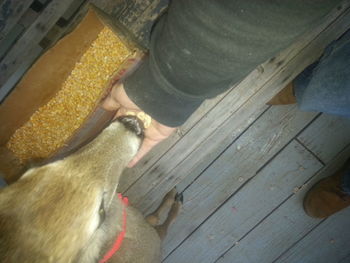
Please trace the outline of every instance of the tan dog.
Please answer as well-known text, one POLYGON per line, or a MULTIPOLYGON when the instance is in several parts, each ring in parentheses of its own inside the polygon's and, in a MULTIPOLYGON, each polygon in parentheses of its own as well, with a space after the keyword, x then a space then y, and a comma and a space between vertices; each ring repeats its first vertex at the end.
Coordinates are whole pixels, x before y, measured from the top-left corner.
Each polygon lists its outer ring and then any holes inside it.
POLYGON ((115 194, 121 173, 128 163, 136 153, 141 143, 142 130, 138 121, 135 117, 123 117, 109 125, 96 139, 75 153, 61 160, 39 167, 30 169, 15 183, 5 188, 0 191, 0 260, 7 263, 16 262, 65 262, 99 262, 110 249, 117 238, 123 230, 124 221, 126 218, 126 235, 119 250, 112 256, 108 262, 130 262, 135 263, 150 262, 160 262, 160 250, 161 238, 165 236, 167 229, 178 213, 181 205, 174 190, 167 195, 155 213, 147 217, 147 222, 137 209, 125 205, 115 194), (162 225, 158 226, 160 214, 171 207, 168 217, 162 225))

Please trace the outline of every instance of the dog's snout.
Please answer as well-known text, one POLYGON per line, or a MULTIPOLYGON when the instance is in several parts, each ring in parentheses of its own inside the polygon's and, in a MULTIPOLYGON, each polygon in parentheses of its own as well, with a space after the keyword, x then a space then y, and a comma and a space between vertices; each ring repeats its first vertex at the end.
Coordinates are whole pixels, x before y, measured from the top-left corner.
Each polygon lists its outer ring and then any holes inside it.
POLYGON ((129 116, 122 116, 116 119, 120 122, 128 129, 133 132, 138 136, 142 138, 144 134, 144 126, 142 121, 140 120, 135 116, 131 116, 127 115, 129 116))

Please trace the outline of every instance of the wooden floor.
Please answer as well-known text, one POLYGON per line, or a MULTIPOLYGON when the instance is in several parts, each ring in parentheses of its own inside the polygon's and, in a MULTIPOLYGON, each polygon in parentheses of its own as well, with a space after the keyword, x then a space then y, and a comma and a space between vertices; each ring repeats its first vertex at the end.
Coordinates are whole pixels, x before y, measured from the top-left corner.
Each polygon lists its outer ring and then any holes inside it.
MULTIPOLYGON (((151 151, 135 168, 126 170, 118 190, 128 196, 132 204, 146 214, 158 206, 163 196, 174 187, 184 194, 183 210, 170 230, 163 246, 163 263, 218 263, 308 262, 343 263, 350 262, 350 208, 324 220, 309 218, 303 211, 303 198, 308 189, 321 178, 333 174, 350 156, 350 120, 324 114, 300 112, 296 106, 269 106, 265 104, 308 65, 314 61, 322 54, 324 47, 350 27, 350 1, 346 0, 330 14, 324 23, 302 37, 291 46, 255 69, 249 76, 230 90, 214 99, 206 101, 174 135, 151 151)), ((125 25, 147 47, 152 23, 167 6, 168 0, 102 0, 93 2, 125 25)), ((0 71, 6 71, 0 79, 0 84, 6 86, 6 94, 15 82, 10 76, 22 75, 24 71, 10 52, 1 62, 0 71)), ((58 5, 63 11, 74 2, 89 2, 81 0, 52 0, 47 7, 58 5)), ((26 54, 24 64, 28 67, 33 48, 20 49, 21 58, 26 54)), ((34 34, 27 34, 25 40, 17 40, 16 48, 28 45, 28 38, 34 34)), ((49 23, 55 23, 59 16, 53 18, 48 11, 49 23)), ((35 22, 28 30, 37 32, 35 22)), ((40 40, 35 40, 35 47, 40 40)))
POLYGON ((332 116, 299 112, 295 106, 273 106, 268 109, 226 149, 193 181, 181 182, 178 186, 184 193, 185 200, 182 212, 170 231, 164 245, 163 254, 165 263, 193 262, 197 263, 212 262, 328 262, 348 262, 344 259, 350 256, 350 208, 325 220, 319 220, 308 217, 304 212, 302 202, 306 191, 322 177, 330 175, 339 168, 346 158, 350 158, 350 121, 332 116))

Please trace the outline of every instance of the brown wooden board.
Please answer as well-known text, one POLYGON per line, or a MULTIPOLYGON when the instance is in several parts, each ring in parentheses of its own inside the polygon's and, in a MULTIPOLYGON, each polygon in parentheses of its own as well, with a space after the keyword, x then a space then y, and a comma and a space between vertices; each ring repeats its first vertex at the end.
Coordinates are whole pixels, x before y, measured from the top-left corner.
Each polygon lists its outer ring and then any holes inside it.
POLYGON ((94 14, 90 13, 86 18, 85 22, 80 24, 73 34, 68 35, 49 50, 33 65, 13 91, 0 106, 0 121, 2 124, 0 128, 0 145, 4 145, 16 129, 23 125, 36 110, 50 100, 56 93, 60 89, 63 82, 69 75, 75 64, 89 47, 91 43, 95 40, 99 32, 102 30, 103 26, 94 14))
MULTIPOLYGON (((13 131, 17 128, 21 126, 20 124, 25 122, 36 108, 45 103, 54 93, 55 95, 55 90, 48 89, 49 96, 45 97, 43 101, 33 97, 35 93, 28 91, 27 96, 20 95, 11 100, 12 95, 8 98, 10 101, 10 108, 5 106, 5 111, 6 113, 4 118, 8 120, 15 120, 15 125, 12 123, 8 124, 10 125, 13 131), (19 114, 24 114, 19 118, 11 118, 14 117, 7 114, 9 112, 15 112, 13 111, 22 112, 19 114), (21 104, 26 97, 25 104, 28 100, 36 105, 29 106, 21 104), (18 107, 13 105, 19 105, 18 107)), ((147 16, 151 11, 159 5, 149 7, 153 1, 144 2, 126 1, 95 1, 100 6, 104 8, 104 11, 113 15, 116 17, 118 13, 122 16, 118 18, 122 20, 129 17, 139 18, 143 11, 148 10, 147 16), (128 8, 125 9, 130 13, 125 12, 122 7, 122 2, 124 2, 128 8), (125 16, 121 13, 123 10, 125 16)), ((89 136, 89 138, 94 134, 95 134, 105 126, 100 123, 106 123, 106 121, 101 121, 97 116, 101 116, 101 112, 98 109, 97 112, 92 112, 92 117, 87 124, 81 131, 81 133, 75 135, 72 139, 70 145, 66 148, 61 150, 59 156, 61 156, 70 151, 74 148, 82 144, 89 136)), ((66 29, 62 29, 60 30, 52 31, 53 35, 52 39, 48 41, 39 43, 45 46, 49 45, 53 43, 63 35, 66 31, 66 29)), ((80 20, 80 17, 85 14, 86 4, 76 15, 68 29, 80 20)), ((7 81, 6 86, 6 92, 2 92, 5 94, 11 89, 10 85, 14 81, 7 81)), ((106 118, 110 120, 112 113, 102 114, 108 116, 102 119, 106 120, 106 118)), ((68 8, 71 8, 77 1, 73 0, 70 4, 68 8)), ((2 133, 3 136, 8 138, 10 133, 2 133)), ((127 40, 135 38, 129 34, 127 40)), ((41 15, 42 16, 47 16, 47 10, 41 15)), ((70 9, 63 13, 62 17, 63 15, 69 12, 72 13, 70 9)), ((109 25, 113 24, 117 19, 113 21, 108 22, 109 25)), ((147 20, 147 24, 152 24, 152 20, 147 20)), ((7 139, 2 139, 2 145, 6 140, 7 139)), ((51 5, 46 8, 55 8, 51 5)), ((157 10, 153 10, 154 14, 156 14, 157 10)), ((127 23, 126 26, 130 26, 132 25, 127 23)), ((134 33, 138 31, 137 30, 133 30, 134 33)), ((157 18, 153 15, 153 19, 157 18)), ((135 41, 131 41, 131 43, 135 43, 135 41)), ((5 102, 0 106, 4 106, 5 102)), ((29 55, 27 60, 30 60, 29 55)), ((49 77, 53 74, 48 74, 49 77)), ((123 29, 124 33, 127 31, 123 29)), ((57 8, 56 11, 60 12, 57 8)), ((8 127, 3 128, 6 130, 8 127)), ((79 0, 79 3, 83 1, 79 0)), ((33 52, 29 54, 33 54, 33 52)), ((0 115, 1 118, 1 112, 0 115)))
MULTIPOLYGON (((127 35, 122 27, 112 23, 106 14, 92 6, 84 19, 73 32, 65 37, 49 50, 35 63, 10 95, 0 107, 0 120, 4 124, 1 128, 0 145, 4 145, 17 128, 21 127, 37 109, 51 99, 61 87, 75 65, 97 37, 100 31, 107 26, 116 33, 128 48, 131 54, 124 63, 117 68, 115 74, 111 77, 109 82, 104 88, 105 90, 101 96, 105 96, 113 83, 119 81, 134 69, 143 53, 140 46, 127 35)), ((66 146, 59 149, 59 153, 56 152, 51 154, 49 159, 61 157, 74 150, 96 135, 113 118, 113 113, 99 110, 95 104, 94 109, 81 126, 74 134, 70 135, 66 146)), ((0 158, 1 167, 6 167, 7 158, 0 158)), ((8 181, 14 181, 13 174, 11 178, 7 178, 8 181)), ((98 103, 102 97, 96 98, 96 104, 98 103)))

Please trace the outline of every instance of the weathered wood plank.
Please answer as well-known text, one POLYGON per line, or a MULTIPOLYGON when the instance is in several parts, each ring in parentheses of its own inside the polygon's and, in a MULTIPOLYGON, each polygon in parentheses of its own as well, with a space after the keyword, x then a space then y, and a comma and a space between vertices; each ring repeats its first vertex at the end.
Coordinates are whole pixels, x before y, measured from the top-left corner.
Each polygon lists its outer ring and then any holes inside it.
POLYGON ((252 123, 249 119, 256 111, 261 110, 265 103, 304 68, 318 57, 327 43, 334 39, 344 32, 350 25, 349 12, 346 12, 346 16, 331 25, 319 35, 312 43, 308 44, 311 41, 310 36, 315 36, 313 31, 304 38, 305 44, 295 49, 290 50, 288 60, 279 61, 275 59, 270 60, 266 65, 275 65, 270 70, 278 75, 270 75, 272 74, 263 75, 258 73, 266 69, 262 67, 258 67, 251 76, 246 79, 224 98, 216 108, 205 115, 196 125, 195 129, 192 129, 184 136, 151 167, 146 170, 141 178, 134 184, 129 189, 126 193, 131 199, 133 204, 145 211, 149 211, 149 205, 157 202, 160 196, 164 194, 176 184, 189 174, 191 174, 191 169, 197 165, 199 160, 205 160, 198 165, 205 165, 211 160, 205 159, 206 154, 210 153, 217 145, 222 146, 226 146, 220 141, 223 135, 226 139, 234 132, 233 139, 236 135, 236 130, 244 126, 248 122, 252 123), (222 132, 222 127, 228 123, 226 132, 222 132), (220 130, 219 136, 211 136, 220 130), (218 143, 204 143, 209 141, 214 140, 218 143), (268 83, 264 82, 265 77, 268 83), (186 170, 186 174, 182 173, 186 170))
POLYGON ((256 175, 257 171, 272 157, 279 151, 310 122, 315 117, 315 113, 304 113, 297 110, 296 105, 282 108, 271 108, 263 115, 227 149, 202 173, 199 178, 183 192, 185 200, 182 213, 177 219, 164 242, 164 255, 166 255, 176 247, 184 240, 211 214, 226 200, 246 182, 256 175))
POLYGON ((60 19, 63 19, 68 22, 69 21, 74 17, 80 7, 82 7, 86 2, 87 4, 87 0, 73 0, 71 4, 67 10, 63 13, 60 19))
MULTIPOLYGON (((350 147, 348 147, 338 156, 324 169, 314 177, 290 198, 279 207, 241 240, 238 243, 232 244, 232 248, 230 249, 221 257, 215 262, 220 263, 230 263, 234 262, 255 263, 273 262, 280 257, 283 252, 289 249, 296 243, 306 235, 315 227, 320 224, 321 220, 312 218, 308 216, 304 213, 302 204, 305 193, 319 180, 326 176, 332 175, 346 160, 350 153, 350 147)), ((313 250, 319 251, 318 247, 314 245, 313 250)), ((301 262, 310 262, 308 261, 298 261, 301 262)), ((285 263, 290 261, 281 261, 285 263)))
POLYGON ((343 118, 325 114, 324 114, 319 118, 302 133, 298 136, 298 140, 317 156, 324 162, 328 162, 334 155, 337 152, 348 144, 350 143, 350 120, 343 118))
POLYGON ((97 0, 93 0, 92 2, 110 14, 114 17, 121 23, 126 26, 131 33, 133 33, 142 45, 148 48, 149 46, 149 38, 150 30, 154 22, 161 13, 165 10, 169 3, 169 0, 120 0, 116 1, 106 0, 101 1, 97 0))
POLYGON ((32 4, 33 0, 4 0, 0 5, 0 40, 1 42, 6 35, 6 34, 10 32, 13 27, 27 10, 31 4, 32 4))
POLYGON ((332 216, 323 222, 310 233, 300 241, 291 249, 276 261, 282 263, 282 262, 295 263, 305 262, 312 263, 322 263, 337 262, 341 260, 350 253, 350 209, 346 209, 332 216))
POLYGON ((28 60, 19 67, 16 72, 14 72, 8 80, 2 87, 0 90, 0 103, 3 101, 17 83, 28 69, 29 69, 32 64, 32 60, 33 61, 39 57, 43 50, 40 46, 39 47, 38 45, 33 48, 28 60))
MULTIPOLYGON (((5 96, 11 92, 11 91, 29 68, 40 55, 42 51, 46 49, 54 44, 68 32, 77 25, 86 13, 87 9, 87 2, 86 0, 77 0, 72 2, 67 11, 63 14, 67 19, 70 18, 69 24, 65 27, 60 27, 55 24, 40 42, 39 44, 34 45, 33 49, 28 55, 27 60, 22 63, 18 68, 11 76, 5 84, 1 87, 0 92, 0 102, 2 102, 5 96), (85 1, 86 4, 81 7, 77 13, 75 9, 76 9, 78 4, 85 1), (68 17, 72 15, 74 17, 68 17)), ((24 29, 22 25, 17 25, 14 27, 21 27, 24 29)), ((19 21, 22 23, 22 19, 19 21)))
POLYGON ((53 0, 44 10, 41 14, 16 43, 4 58, 0 65, 0 86, 4 85, 14 72, 19 68, 21 64, 25 63, 29 58, 33 49, 41 40, 47 33, 50 29, 56 22, 62 14, 69 6, 72 0, 53 0))
MULTIPOLYGON (((295 141, 293 141, 280 153, 261 171, 238 192, 233 196, 188 238, 168 257, 163 261, 164 263, 191 262, 213 262, 236 242, 242 238, 247 233, 265 217, 291 195, 296 187, 302 185, 323 166, 319 161, 300 144, 295 141)), ((232 171, 232 177, 240 176, 239 171, 232 171)))
MULTIPOLYGON (((172 239, 178 238, 181 234, 185 236, 185 233, 181 233, 181 231, 185 231, 186 227, 180 226, 181 224, 180 220, 181 220, 182 215, 176 223, 175 223, 174 227, 169 234, 168 239, 165 240, 165 255, 169 253, 169 247, 173 249, 175 247, 182 241, 181 239, 177 241, 172 239), (169 238, 169 243, 167 242, 169 238), (180 225, 176 225, 179 223, 180 225), (175 244, 172 243, 175 242, 175 244)), ((338 136, 336 132, 332 131, 332 129, 328 129, 324 134, 328 141, 332 141, 336 140, 338 136)), ((203 173, 199 179, 194 184, 209 184, 212 182, 208 181, 204 178, 203 182, 201 181, 202 177, 206 174, 209 169, 213 169, 213 174, 212 176, 216 179, 218 175, 214 174, 215 168, 209 167, 207 171, 203 173)), ((184 192, 186 200, 187 198, 191 199, 191 203, 196 201, 192 199, 191 191, 193 191, 191 186, 184 192), (190 196, 187 195, 188 191, 190 196)), ((333 151, 329 156, 330 159, 334 158, 334 156, 344 147, 339 147, 333 151)), ((320 152, 328 150, 328 144, 323 144, 319 146, 320 152)), ((189 216, 186 220, 182 221, 182 225, 183 224, 187 226, 192 221, 189 216)), ((319 123, 319 118, 310 125, 311 128, 315 124, 319 123)), ((282 110, 285 106, 279 107, 273 107, 276 111, 280 109, 282 110)), ((196 228, 189 228, 187 233, 189 234, 196 228)), ((232 172, 232 174, 236 174, 236 170, 240 168, 239 166, 235 166, 235 172, 232 172)), ((333 116, 332 118, 342 122, 342 120, 340 120, 336 117, 333 116)), ((240 158, 238 157, 232 159, 231 163, 234 163, 236 158, 240 158)), ((197 210, 193 210, 193 214, 198 214, 197 210)), ((337 127, 336 123, 334 123, 333 128, 336 129, 337 127)), ((320 116, 321 120, 324 120, 323 116, 320 116)), ((238 145, 236 146, 242 149, 243 147, 238 145)), ((204 207, 207 205, 198 204, 204 207)), ((252 159, 249 157, 247 157, 247 160, 252 159)), ((257 138, 252 136, 251 140, 252 139, 257 138)), ((226 182, 222 181, 223 185, 226 182)), ((243 160, 242 160, 242 162, 248 162, 243 160)), ((215 162, 212 166, 217 164, 215 162)), ((257 125, 258 122, 253 125, 257 125)), ((228 164, 222 164, 224 166, 228 164)), ((192 209, 196 209, 193 206, 192 209)), ((216 168, 217 170, 221 168, 216 168)))
POLYGON ((143 13, 141 17, 140 15, 135 22, 134 22, 130 28, 130 29, 137 37, 142 44, 148 48, 149 48, 150 33, 154 22, 159 16, 161 14, 167 9, 169 2, 169 0, 155 0, 157 1, 152 1, 151 3, 143 13))
MULTIPOLYGON (((129 29, 132 27, 134 23, 138 20, 140 16, 142 16, 144 11, 153 3, 151 2, 159 2, 159 0, 135 0, 131 1, 126 0, 126 6, 121 10, 120 8, 116 13, 116 10, 112 13, 118 16, 118 21, 123 24, 129 29)), ((137 32, 133 32, 136 33, 135 35, 137 37, 137 32)))
POLYGON ((10 49, 13 44, 23 32, 24 31, 24 27, 22 25, 18 25, 13 26, 12 30, 6 35, 2 41, 0 41, 0 60, 5 56, 6 52, 10 49))
POLYGON ((128 9, 132 7, 134 1, 130 0, 91 0, 89 1, 98 7, 103 10, 110 15, 117 17, 118 17, 122 10, 128 9))
POLYGON ((85 16, 88 10, 89 4, 90 2, 87 0, 73 2, 66 12, 63 14, 66 24, 65 26, 58 26, 57 24, 59 21, 53 26, 47 34, 40 42, 40 46, 46 49, 51 47, 56 44, 58 40, 59 40, 69 33, 75 29, 75 28, 81 21, 85 16), (78 6, 76 5, 81 4, 78 6))

